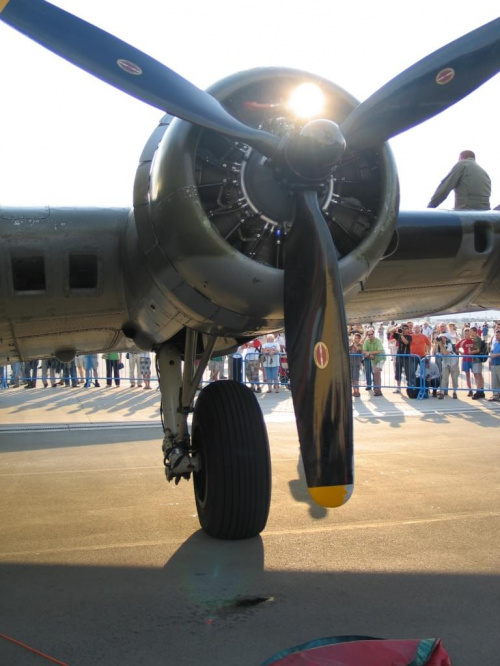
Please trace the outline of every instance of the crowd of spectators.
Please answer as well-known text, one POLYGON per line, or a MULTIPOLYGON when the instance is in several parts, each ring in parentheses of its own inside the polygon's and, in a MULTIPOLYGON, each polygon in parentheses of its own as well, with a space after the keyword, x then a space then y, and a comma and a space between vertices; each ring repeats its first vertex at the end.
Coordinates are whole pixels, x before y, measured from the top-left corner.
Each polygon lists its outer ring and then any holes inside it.
MULTIPOLYGON (((399 323, 393 321, 388 324, 384 323, 364 325, 356 324, 348 327, 352 396, 359 399, 363 388, 375 397, 382 396, 382 389, 389 387, 397 394, 404 390, 408 397, 433 397, 443 399, 450 394, 456 400, 461 372, 467 388, 467 396, 475 400, 485 399, 484 368, 490 368, 492 396, 488 400, 500 403, 500 323, 491 325, 465 323, 458 328, 454 322, 442 322, 433 326, 427 320, 421 324, 410 321, 399 323), (425 383, 425 393, 420 394, 425 383)), ((113 352, 103 355, 100 362, 98 354, 78 355, 72 362, 62 363, 55 358, 12 364, 9 378, 7 368, 0 368, 0 384, 3 388, 23 386, 28 389, 37 387, 39 367, 42 387, 101 387, 116 388, 127 382, 131 388, 151 389, 151 358, 149 352, 125 353, 113 352)), ((290 381, 285 336, 269 334, 257 338, 241 346, 233 357, 213 356, 209 362, 203 384, 233 376, 233 363, 237 358, 241 364, 242 380, 256 393, 266 391, 279 393, 281 388, 290 388, 290 381)))
MULTIPOLYGON (((357 324, 348 327, 351 378, 353 397, 360 398, 364 389, 374 396, 381 396, 384 385, 397 394, 404 391, 409 398, 416 398, 425 384, 423 398, 434 397, 441 400, 450 395, 454 399, 458 398, 458 385, 461 371, 467 387, 467 396, 475 400, 484 399, 484 367, 491 371, 491 401, 499 401, 500 385, 500 350, 498 340, 500 323, 462 323, 459 328, 455 322, 442 322, 432 325, 428 320, 418 324, 411 321, 398 323, 392 322, 365 325, 357 324)), ((269 335, 257 338, 239 348, 237 354, 243 361, 243 381, 254 391, 260 394, 263 390, 279 392, 280 388, 290 388, 290 381, 285 337, 269 335)), ((218 359, 222 369, 224 365, 223 359, 218 359)))
POLYGON ((478 324, 464 323, 460 330, 454 322, 442 322, 432 327, 427 320, 421 325, 411 321, 399 323, 393 321, 387 327, 383 324, 365 326, 358 324, 349 327, 349 347, 351 363, 351 378, 354 397, 360 398, 361 369, 365 371, 365 390, 372 391, 374 396, 382 396, 381 372, 388 358, 392 359, 394 370, 395 394, 401 393, 403 379, 408 397, 416 397, 420 392, 421 384, 425 382, 424 398, 433 397, 443 399, 449 394, 451 381, 451 396, 456 400, 460 373, 464 373, 469 398, 476 400, 485 399, 483 367, 490 368, 492 395, 490 401, 500 402, 500 369, 500 323, 494 323, 491 329, 488 323, 478 324))
POLYGON ((241 346, 237 351, 237 357, 241 358, 246 381, 254 392, 261 393, 263 387, 267 387, 267 391, 279 393, 281 387, 289 387, 288 363, 286 353, 286 342, 283 334, 269 334, 257 338, 252 341, 241 346))
POLYGON ((149 352, 111 352, 106 354, 89 354, 77 355, 73 360, 64 363, 55 358, 13 363, 10 367, 10 376, 8 367, 0 367, 0 387, 5 388, 17 388, 34 389, 38 385, 44 388, 53 387, 82 388, 119 387, 122 381, 130 381, 130 388, 137 388, 151 389, 151 356, 149 352))

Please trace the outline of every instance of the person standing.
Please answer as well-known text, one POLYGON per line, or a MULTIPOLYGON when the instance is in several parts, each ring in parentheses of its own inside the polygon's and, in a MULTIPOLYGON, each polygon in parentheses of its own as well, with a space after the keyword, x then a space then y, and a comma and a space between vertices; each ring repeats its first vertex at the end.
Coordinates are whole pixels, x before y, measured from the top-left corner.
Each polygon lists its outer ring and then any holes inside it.
POLYGON ((460 336, 457 330, 456 324, 450 321, 447 325, 447 330, 449 339, 451 340, 452 344, 456 346, 456 345, 460 339, 460 336))
POLYGON ((430 353, 431 345, 430 340, 426 335, 422 333, 420 325, 415 324, 413 329, 411 346, 412 358, 411 356, 412 367, 410 367, 410 373, 415 375, 416 370, 419 365, 421 360, 430 353))
POLYGON ((266 338, 266 342, 262 346, 261 352, 263 359, 263 366, 265 370, 265 378, 268 385, 268 392, 271 392, 274 385, 274 390, 277 394, 279 391, 279 381, 278 376, 280 361, 279 345, 275 341, 274 334, 269 334, 266 338))
POLYGON ((94 387, 100 387, 98 373, 98 354, 89 354, 85 356, 85 365, 86 373, 85 377, 86 379, 85 383, 84 388, 90 388, 92 384, 92 374, 94 378, 94 387))
POLYGON ((382 396, 381 385, 381 374, 385 359, 385 353, 383 343, 380 339, 375 336, 375 332, 373 328, 369 328, 366 335, 366 338, 363 344, 363 352, 365 359, 370 361, 373 374, 373 396, 382 396))
POLYGON ((477 326, 471 328, 474 344, 471 354, 473 358, 473 363, 472 370, 476 385, 476 392, 472 397, 473 400, 481 399, 485 398, 484 388, 483 365, 482 365, 485 360, 485 356, 487 353, 487 348, 479 334, 477 326))
POLYGON ((470 328, 465 328, 463 333, 464 335, 463 339, 459 340, 456 345, 456 348, 458 352, 463 354, 462 361, 462 365, 461 369, 465 373, 467 386, 469 390, 468 393, 468 397, 473 397, 473 394, 471 382, 471 371, 473 368, 473 357, 470 355, 474 348, 474 340, 473 340, 470 328))
POLYGON ((77 384, 85 384, 85 355, 77 354, 75 359, 76 367, 78 374, 77 384))
POLYGON ((395 367, 395 378, 397 386, 393 393, 401 393, 401 384, 402 372, 404 371, 408 387, 414 385, 414 377, 410 371, 412 365, 410 361, 411 347, 412 337, 409 333, 409 324, 401 324, 401 326, 397 326, 392 327, 388 330, 388 334, 391 334, 397 343, 397 347, 395 367))
POLYGON ((470 150, 463 150, 459 156, 459 160, 439 185, 428 204, 428 208, 435 208, 445 200, 453 189, 455 193, 455 210, 490 210, 491 179, 484 169, 475 162, 475 153, 470 150))
POLYGON ((436 353, 440 355, 442 359, 441 382, 440 391, 438 395, 438 399, 443 399, 448 392, 449 378, 451 375, 453 391, 453 398, 457 399, 457 395, 459 368, 459 358, 449 337, 445 334, 441 334, 436 339, 437 344, 436 353))
POLYGON ((78 388, 78 383, 76 365, 75 358, 73 360, 62 364, 62 373, 64 381, 64 385, 67 387, 78 388))
POLYGON ((490 353, 491 381, 493 392, 492 396, 487 400, 489 401, 500 402, 500 330, 498 327, 495 333, 495 338, 492 344, 491 352, 490 353))
POLYGON ((242 357, 245 371, 245 376, 247 381, 250 385, 250 389, 254 392, 261 392, 259 382, 260 356, 253 344, 253 342, 243 344, 238 350, 242 357))
POLYGON ((112 352, 105 355, 104 356, 106 363, 106 383, 107 387, 112 387, 112 375, 114 375, 115 386, 118 387, 120 386, 120 373, 119 364, 121 361, 121 353, 116 352, 112 352))
POLYGON ((429 323, 428 321, 425 321, 421 328, 421 332, 430 340, 431 340, 433 332, 433 328, 429 323))
POLYGON ((48 377, 50 366, 50 359, 43 359, 41 362, 41 377, 44 388, 48 388, 48 377))
POLYGON ((127 352, 127 357, 129 361, 129 371, 130 387, 133 388, 136 386, 136 375, 137 377, 137 386, 142 388, 142 375, 140 369, 140 353, 127 352))
POLYGON ((62 374, 62 364, 59 360, 54 357, 52 357, 47 360, 47 368, 49 375, 50 379, 51 387, 54 388, 61 384, 64 384, 64 381, 61 382, 62 374), (59 382, 56 376, 57 373, 59 376, 59 382))
POLYGON ((22 365, 20 362, 16 362, 11 365, 11 382, 12 388, 19 388, 20 384, 22 365))
MULTIPOLYGON (((372 367, 371 360, 370 356, 365 356, 363 359, 364 370, 365 376, 365 384, 366 382, 365 390, 368 391, 372 390, 372 386, 374 383, 374 375, 372 367)), ((364 331, 361 340, 361 344, 363 348, 363 346, 365 341, 368 337, 368 331, 374 327, 368 326, 366 330, 364 331)))
POLYGON ((38 364, 39 360, 33 360, 25 363, 25 371, 26 377, 28 381, 24 388, 30 389, 32 388, 36 388, 37 378, 38 364))
POLYGON ((353 390, 353 397, 360 397, 359 385, 361 365, 363 358, 363 345, 361 341, 361 333, 356 332, 349 347, 351 378, 351 383, 353 390))
POLYGON ((139 359, 140 371, 145 384, 144 387, 145 390, 151 389, 151 383, 150 385, 151 375, 151 358, 149 352, 139 352, 139 359))
POLYGON ((427 336, 422 331, 418 323, 413 328, 413 332, 411 335, 411 353, 414 354, 422 359, 430 353, 431 349, 431 342, 427 336))
POLYGON ((209 374, 209 382, 213 382, 223 378, 224 374, 224 358, 221 356, 212 356, 208 364, 209 374))
MULTIPOLYGON (((451 341, 446 322, 442 322, 437 325, 436 330, 431 340, 433 344, 433 353, 441 375, 442 375, 442 357, 438 349, 438 337, 447 337, 451 341)), ((446 396, 448 393, 448 389, 446 389, 445 394, 446 396)))

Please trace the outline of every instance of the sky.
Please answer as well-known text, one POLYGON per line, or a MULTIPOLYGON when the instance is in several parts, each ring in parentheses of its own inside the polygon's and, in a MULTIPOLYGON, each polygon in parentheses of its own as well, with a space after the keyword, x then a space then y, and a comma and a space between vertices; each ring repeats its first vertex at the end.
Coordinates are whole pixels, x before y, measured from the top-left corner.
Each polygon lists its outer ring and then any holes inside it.
MULTIPOLYGON (((362 101, 396 75, 437 48, 498 17, 498 0, 482 0, 471 5, 470 0, 403 2, 399 0, 356 1, 322 0, 255 0, 251 1, 163 0, 59 0, 53 3, 120 37, 164 63, 201 88, 235 72, 259 66, 290 66, 329 78, 362 101)), ((0 203, 6 205, 131 206, 133 179, 142 148, 162 113, 110 87, 54 55, 0 22, 0 203)), ((500 79, 498 75, 474 93, 435 118, 391 140, 401 183, 401 209, 424 209, 434 191, 456 161, 460 150, 472 149, 493 180, 492 206, 500 205, 500 173, 498 121, 500 79)), ((452 208, 452 196, 441 207, 452 208)))

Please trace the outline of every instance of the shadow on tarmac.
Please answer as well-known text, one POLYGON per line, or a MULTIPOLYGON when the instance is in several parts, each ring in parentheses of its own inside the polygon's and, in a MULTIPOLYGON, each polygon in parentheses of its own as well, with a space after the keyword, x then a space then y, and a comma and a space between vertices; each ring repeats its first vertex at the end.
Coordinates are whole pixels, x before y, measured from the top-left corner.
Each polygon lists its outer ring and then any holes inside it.
POLYGON ((92 430, 72 431, 70 439, 67 431, 37 431, 0 433, 0 453, 30 451, 58 448, 71 448, 85 446, 120 444, 139 441, 157 441, 160 445, 163 435, 160 422, 157 428, 153 427, 121 428, 117 422, 116 428, 109 427, 105 429, 98 427, 92 430))
POLYGON ((17 403, 10 408, 13 415, 31 411, 34 409, 43 410, 48 413, 65 409, 67 414, 75 414, 84 409, 88 415, 106 412, 110 413, 123 412, 124 417, 133 417, 137 412, 147 409, 153 410, 149 418, 154 419, 159 418, 160 392, 153 390, 147 392, 142 389, 128 389, 124 388, 108 389, 90 389, 58 387, 54 389, 50 388, 25 392, 20 389, 8 393, 8 397, 11 401, 17 403))
POLYGON ((327 517, 328 513, 327 509, 313 501, 308 491, 304 469, 301 455, 299 452, 297 464, 297 474, 298 478, 289 481, 289 487, 292 497, 298 502, 307 503, 309 515, 314 519, 322 519, 327 517))
MULTIPOLYGON (((397 638, 441 637, 455 666, 497 663, 498 582, 494 577, 480 575, 323 572, 264 570, 265 551, 262 538, 233 542, 218 542, 199 532, 190 537, 161 568, 102 566, 61 566, 9 564, 0 565, 0 600, 1 632, 73 666, 159 664, 219 666, 224 665, 255 666, 282 649, 319 637, 355 634, 397 638)), ((0 663, 11 666, 42 663, 40 658, 0 638, 0 663)))
MULTIPOLYGON (((487 557, 467 531, 455 527, 451 533, 437 523, 409 526, 399 541, 385 527, 378 528, 375 541, 341 530, 327 537, 298 530, 287 534, 286 520, 277 532, 243 542, 219 542, 198 531, 183 542, 163 542, 156 537, 146 545, 121 543, 109 548, 98 536, 130 528, 132 542, 138 531, 133 506, 137 501, 154 506, 164 499, 164 482, 151 481, 157 476, 144 476, 135 489, 122 481, 110 485, 95 506, 85 534, 78 522, 78 511, 87 514, 86 496, 78 498, 71 525, 79 530, 81 548, 39 553, 26 544, 26 553, 5 553, 0 568, 0 631, 72 666, 168 666, 257 666, 280 650, 318 637, 354 634, 399 638, 441 637, 455 666, 492 665, 498 662, 497 623, 500 595, 496 576, 426 572, 426 555, 438 539, 444 539, 442 558, 449 549, 473 567, 475 557, 487 557), (422 540, 406 537, 419 529, 422 540), (268 561, 279 563, 266 570, 266 546, 268 561), (411 574, 390 570, 413 568, 411 574), (66 564, 46 564, 52 559, 66 564)), ((419 502, 428 488, 438 488, 436 499, 451 493, 460 479, 453 465, 470 464, 459 450, 449 465, 432 451, 422 447, 413 462, 404 455, 392 455, 391 475, 384 466, 384 454, 379 454, 376 431, 370 428, 373 438, 359 456, 364 455, 365 495, 376 500, 383 479, 383 496, 400 498, 410 491, 409 501, 419 502), (431 477, 420 477, 413 469, 419 460, 431 477)), ((1 451, 17 451, 161 440, 160 420, 157 428, 100 428, 68 432, 0 433, 1 451)), ((67 503, 73 477, 47 487, 42 476, 28 475, 29 482, 24 489, 14 477, 13 486, 23 494, 7 496, 3 509, 9 512, 9 501, 30 498, 26 523, 10 527, 18 543, 40 536, 43 530, 58 529, 57 510, 60 502, 67 503), (38 496, 49 487, 50 521, 37 524, 38 496), (33 487, 38 495, 28 495, 33 487)), ((447 414, 430 411, 413 417, 417 423, 458 417, 490 429, 498 426, 499 411, 479 409, 447 414)), ((0 638, 0 665, 17 666, 47 663, 40 657, 0 638)), ((302 465, 297 458, 297 478, 286 481, 294 499, 306 506, 312 518, 325 518, 326 510, 313 504, 305 487, 302 465)), ((158 401, 158 393, 130 397, 128 389, 96 391, 96 395, 86 398, 113 407, 113 401, 158 401)), ((68 390, 54 399, 37 390, 23 400, 26 407, 40 399, 79 401, 71 396, 80 392, 68 390)), ((290 395, 270 395, 261 401, 268 413, 283 406, 290 395)), ((389 423, 395 414, 367 416, 369 422, 389 423)), ((151 512, 151 520, 172 521, 162 512, 151 512)), ((290 461, 295 465, 296 441, 290 461)), ((402 526, 393 527, 394 533, 401 534, 402 526)), ((151 465, 147 454, 141 464, 151 465)), ((172 526, 173 539, 180 528, 172 526)), ((402 402, 390 408, 404 409, 402 402)), ((442 571, 451 565, 443 560, 442 571)))
POLYGON ((354 400, 355 413, 354 420, 360 423, 385 424, 392 428, 400 428, 410 416, 404 411, 411 407, 411 419, 418 418, 424 423, 448 423, 451 419, 460 418, 469 423, 477 425, 483 428, 497 428, 500 423, 500 410, 497 405, 492 405, 484 402, 466 403, 448 398, 443 402, 436 399, 420 401, 403 397, 396 402, 390 401, 384 396, 377 398, 371 396, 364 400, 354 400))
MULTIPOLYGON (((34 390, 9 389, 0 393, 4 408, 8 409, 12 417, 35 410, 48 413, 64 411, 68 415, 78 414, 84 411, 88 417, 98 414, 108 413, 113 416, 120 412, 124 417, 132 419, 138 414, 148 410, 147 418, 154 420, 160 418, 160 404, 161 396, 159 391, 155 389, 148 391, 137 388, 133 389, 126 386, 115 388, 97 388, 84 389, 80 387, 75 389, 57 386, 54 390, 50 387, 46 388, 38 388, 34 390)), ((264 392, 256 396, 262 411, 265 416, 276 410, 281 411, 293 411, 290 391, 283 391, 278 394, 264 392)))

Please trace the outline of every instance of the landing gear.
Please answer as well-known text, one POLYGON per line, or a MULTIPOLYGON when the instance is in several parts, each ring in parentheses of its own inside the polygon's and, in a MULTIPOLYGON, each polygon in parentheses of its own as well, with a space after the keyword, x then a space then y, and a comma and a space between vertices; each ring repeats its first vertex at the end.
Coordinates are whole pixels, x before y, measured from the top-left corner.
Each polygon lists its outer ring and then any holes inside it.
POLYGON ((243 539, 255 536, 263 530, 268 518, 271 490, 271 466, 267 432, 262 413, 255 396, 248 388, 234 381, 220 381, 209 385, 202 390, 195 405, 192 429, 192 447, 195 458, 200 457, 200 469, 193 474, 196 505, 201 526, 211 536, 222 539, 243 539))
POLYGON ((164 438, 162 446, 166 479, 178 483, 183 479, 193 478, 196 504, 201 527, 210 535, 216 538, 229 540, 251 538, 264 530, 268 517, 271 491, 271 467, 267 432, 262 413, 256 398, 250 389, 235 381, 218 381, 208 385, 200 393, 193 411, 192 405, 204 371, 213 352, 216 338, 207 336, 204 352, 195 366, 196 333, 187 329, 183 365, 181 353, 175 346, 163 345, 158 349, 158 374, 162 398, 162 417, 164 438), (194 411, 191 434, 188 429, 188 415, 194 411))

